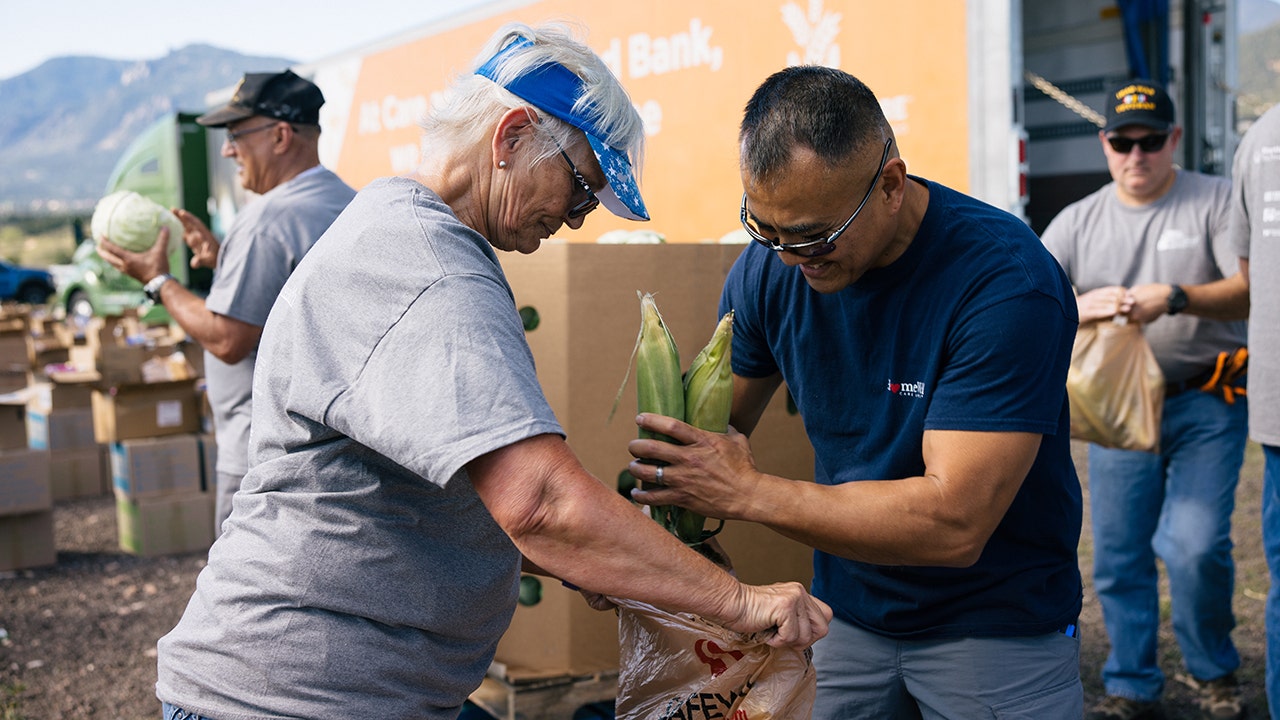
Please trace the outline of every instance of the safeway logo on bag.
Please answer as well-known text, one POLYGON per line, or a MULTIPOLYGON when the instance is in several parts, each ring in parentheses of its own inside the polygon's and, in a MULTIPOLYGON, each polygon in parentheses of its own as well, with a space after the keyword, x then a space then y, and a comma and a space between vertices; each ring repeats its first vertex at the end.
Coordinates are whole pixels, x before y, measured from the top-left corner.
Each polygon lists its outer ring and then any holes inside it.
POLYGON ((707 692, 699 692, 682 699, 678 698, 670 701, 661 715, 659 720, 749 720, 750 717, 745 710, 740 708, 731 715, 726 714, 756 685, 753 681, 748 680, 743 686, 726 694, 707 692))
POLYGON ((725 672, 728 668, 728 664, 721 657, 728 656, 734 661, 742 660, 743 654, 740 650, 724 650, 712 640, 706 639, 698 639, 694 645, 695 653, 701 662, 709 666, 712 677, 717 677, 725 672))

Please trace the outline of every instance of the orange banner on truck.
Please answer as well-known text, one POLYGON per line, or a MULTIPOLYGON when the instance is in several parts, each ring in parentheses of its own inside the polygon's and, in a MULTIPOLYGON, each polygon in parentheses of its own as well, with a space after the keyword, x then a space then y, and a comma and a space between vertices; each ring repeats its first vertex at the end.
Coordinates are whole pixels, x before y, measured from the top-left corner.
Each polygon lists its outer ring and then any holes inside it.
POLYGON ((357 189, 377 177, 411 173, 419 161, 419 120, 430 105, 430 97, 470 64, 492 33, 504 23, 558 21, 573 25, 620 78, 645 122, 648 139, 641 186, 653 220, 646 224, 629 223, 602 212, 593 213, 572 240, 593 240, 611 229, 645 229, 660 233, 673 243, 715 240, 737 228, 741 188, 736 140, 743 107, 753 90, 770 74, 792 64, 821 64, 841 68, 865 81, 881 101, 909 171, 966 191, 969 183, 968 70, 964 0, 899 0, 890 4, 860 0, 800 0, 796 2, 732 2, 721 0, 621 4, 565 0, 545 0, 513 8, 511 3, 496 3, 493 14, 435 31, 328 65, 317 64, 315 78, 327 95, 323 160, 357 189), (912 53, 903 37, 927 31, 929 53, 912 53))

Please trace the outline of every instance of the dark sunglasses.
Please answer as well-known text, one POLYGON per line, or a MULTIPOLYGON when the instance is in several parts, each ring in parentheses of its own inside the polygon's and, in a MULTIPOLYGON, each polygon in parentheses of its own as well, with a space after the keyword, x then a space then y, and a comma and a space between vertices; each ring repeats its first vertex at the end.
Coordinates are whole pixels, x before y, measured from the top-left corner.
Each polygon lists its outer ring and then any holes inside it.
POLYGON ((593 211, 600 203, 599 199, 591 189, 584 177, 578 170, 563 148, 556 142, 557 147, 561 155, 568 165, 575 182, 585 193, 585 199, 578 202, 567 212, 567 216, 571 219, 581 218, 593 211))
POLYGON ((878 169, 861 201, 852 214, 841 226, 827 237, 799 243, 784 244, 765 236, 755 223, 755 219, 749 215, 746 204, 747 196, 744 191, 740 212, 740 222, 752 240, 776 252, 786 252, 803 257, 818 257, 829 253, 836 249, 834 243, 856 219, 869 200, 882 174, 888 159, 893 138, 889 138, 885 143, 878 169))
POLYGON ((1150 134, 1137 138, 1118 136, 1107 136, 1107 141, 1111 148, 1117 153, 1126 155, 1130 153, 1135 145, 1144 153, 1154 153, 1160 151, 1164 146, 1169 136, 1168 134, 1150 134))

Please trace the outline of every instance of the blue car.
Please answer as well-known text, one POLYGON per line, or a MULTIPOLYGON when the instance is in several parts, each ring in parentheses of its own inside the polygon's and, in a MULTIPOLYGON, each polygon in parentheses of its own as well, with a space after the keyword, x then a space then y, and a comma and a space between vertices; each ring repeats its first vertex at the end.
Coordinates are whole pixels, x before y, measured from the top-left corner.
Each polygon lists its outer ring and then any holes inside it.
POLYGON ((22 267, 0 259, 0 300, 7 301, 13 300, 22 303, 36 305, 45 303, 55 290, 51 274, 44 270, 22 267))

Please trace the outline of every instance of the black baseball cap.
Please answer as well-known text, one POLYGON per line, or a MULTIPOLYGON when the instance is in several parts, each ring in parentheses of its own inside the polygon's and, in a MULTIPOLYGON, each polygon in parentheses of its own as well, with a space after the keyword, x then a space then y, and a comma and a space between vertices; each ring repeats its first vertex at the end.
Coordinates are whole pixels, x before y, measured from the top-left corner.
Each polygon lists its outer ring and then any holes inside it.
POLYGON ((1117 85, 1106 95, 1106 121, 1103 131, 1108 132, 1125 126, 1136 125, 1148 127, 1161 131, 1167 131, 1175 125, 1175 114, 1172 100, 1162 85, 1147 79, 1131 79, 1117 85))
POLYGON ((229 102, 224 106, 198 117, 196 121, 201 125, 218 128, 254 116, 262 116, 293 123, 312 125, 319 125, 319 110, 325 101, 322 92, 315 84, 297 75, 289 69, 279 73, 246 73, 237 86, 229 102))

